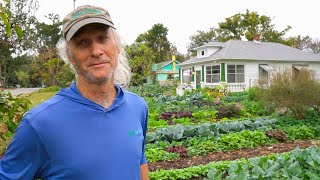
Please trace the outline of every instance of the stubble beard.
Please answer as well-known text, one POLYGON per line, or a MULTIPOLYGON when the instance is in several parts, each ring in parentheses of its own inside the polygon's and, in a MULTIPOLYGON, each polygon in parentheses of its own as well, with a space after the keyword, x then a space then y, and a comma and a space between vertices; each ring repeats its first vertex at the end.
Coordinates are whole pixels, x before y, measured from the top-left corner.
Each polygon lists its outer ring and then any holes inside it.
POLYGON ((95 77, 94 74, 90 73, 90 72, 83 69, 84 68, 79 67, 79 64, 76 63, 74 66, 75 69, 77 73, 78 79, 80 78, 86 81, 87 83, 92 84, 102 84, 107 83, 111 81, 114 81, 114 74, 115 70, 114 69, 110 69, 110 70, 105 76, 99 77, 95 77))
POLYGON ((99 84, 101 84, 109 82, 113 80, 114 74, 114 70, 110 70, 110 72, 109 72, 104 76, 100 77, 96 77, 92 74, 90 72, 86 72, 77 70, 78 72, 78 76, 82 76, 88 83, 99 84))

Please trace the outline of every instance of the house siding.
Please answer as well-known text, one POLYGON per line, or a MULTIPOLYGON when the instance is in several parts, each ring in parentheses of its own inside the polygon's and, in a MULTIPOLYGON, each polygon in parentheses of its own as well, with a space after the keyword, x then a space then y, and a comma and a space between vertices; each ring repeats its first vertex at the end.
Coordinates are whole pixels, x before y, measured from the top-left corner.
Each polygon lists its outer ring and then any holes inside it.
MULTIPOLYGON (((296 64, 303 64, 307 65, 315 70, 316 74, 316 76, 320 77, 320 66, 319 64, 302 62, 281 62, 261 61, 254 61, 250 62, 246 61, 228 61, 230 62, 226 62, 226 68, 228 64, 243 65, 244 65, 245 73, 245 89, 247 89, 253 86, 255 86, 259 78, 259 64, 266 64, 274 69, 273 70, 273 71, 269 73, 275 72, 275 71, 287 68, 292 69, 292 66, 296 64)), ((227 68, 226 71, 227 73, 227 68)), ((227 78, 226 81, 227 83, 227 78)))
MULTIPOLYGON (((172 71, 173 69, 173 65, 171 64, 169 64, 165 66, 160 70, 167 71, 172 71)), ((180 69, 179 65, 176 64, 175 69, 176 71, 180 69)))
MULTIPOLYGON (((201 87, 210 86, 215 86, 220 84, 218 83, 207 83, 206 80, 206 66, 220 65, 221 70, 220 68, 221 74, 223 70, 222 69, 224 65, 225 69, 225 81, 223 81, 223 76, 220 76, 221 80, 221 82, 226 82, 229 86, 231 88, 234 88, 230 91, 242 91, 250 88, 256 85, 259 79, 259 65, 263 64, 267 64, 269 66, 273 68, 273 71, 269 73, 275 72, 277 70, 287 68, 291 69, 294 65, 300 64, 303 65, 303 64, 307 65, 315 70, 316 74, 316 75, 320 80, 320 64, 303 62, 288 62, 270 61, 266 61, 238 60, 225 60, 219 62, 213 61, 206 64, 201 64, 193 66, 185 66, 181 67, 181 69, 185 69, 192 68, 193 72, 198 71, 202 71, 201 73, 203 81, 201 83, 201 87), (227 74, 227 66, 229 65, 244 65, 244 83, 228 83, 227 74)), ((193 78, 190 84, 193 88, 196 88, 195 79, 196 78, 193 78)), ((194 73, 193 76, 195 75, 194 73)), ((182 78, 181 81, 182 83, 182 78)))
MULTIPOLYGON (((171 61, 169 62, 163 62, 168 64, 166 65, 161 65, 164 63, 154 64, 152 67, 152 72, 153 70, 156 74, 156 80, 161 84, 171 83, 172 80, 173 82, 173 79, 179 79, 179 74, 180 70, 179 63, 181 62, 176 61, 175 68, 173 71, 173 62, 171 61)), ((150 83, 152 82, 150 81, 149 81, 150 83)), ((151 79, 150 77, 149 79, 151 79)))

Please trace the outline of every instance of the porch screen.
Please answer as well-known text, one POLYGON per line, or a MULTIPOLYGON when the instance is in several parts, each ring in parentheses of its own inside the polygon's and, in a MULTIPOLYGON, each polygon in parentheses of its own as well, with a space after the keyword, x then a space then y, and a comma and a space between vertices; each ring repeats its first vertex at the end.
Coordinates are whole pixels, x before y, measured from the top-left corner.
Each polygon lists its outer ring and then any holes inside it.
POLYGON ((305 70, 312 71, 313 69, 312 68, 307 66, 308 65, 293 65, 294 69, 299 70, 297 71, 305 70))
POLYGON ((182 69, 182 82, 185 83, 190 83, 191 81, 192 76, 191 72, 191 68, 187 69, 182 69))
POLYGON ((259 67, 259 83, 264 84, 268 84, 269 72, 270 71, 272 71, 272 68, 266 64, 260 64, 259 67))
POLYGON ((217 65, 213 66, 206 66, 206 83, 218 83, 220 80, 220 65, 217 65))
POLYGON ((310 67, 307 66, 309 65, 293 65, 293 71, 292 71, 294 76, 296 77, 297 76, 301 73, 300 72, 304 70, 304 71, 308 71, 312 73, 314 73, 313 69, 310 67))
POLYGON ((230 83, 244 83, 244 65, 227 65, 227 82, 230 83))

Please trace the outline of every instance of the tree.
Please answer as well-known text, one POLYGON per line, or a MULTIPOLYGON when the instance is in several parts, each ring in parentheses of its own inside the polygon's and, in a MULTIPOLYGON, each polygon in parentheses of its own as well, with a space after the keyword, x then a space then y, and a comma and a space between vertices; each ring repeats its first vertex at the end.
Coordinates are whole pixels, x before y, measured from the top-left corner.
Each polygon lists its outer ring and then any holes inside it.
POLYGON ((7 62, 8 63, 6 67, 7 69, 6 68, 8 78, 7 79, 7 85, 10 86, 14 86, 17 84, 23 85, 25 87, 29 86, 30 79, 30 75, 29 74, 30 68, 29 66, 31 61, 31 57, 26 55, 22 55, 14 58, 10 58, 7 62), (21 80, 22 80, 20 75, 22 75, 21 73, 17 74, 16 72, 22 72, 27 74, 29 75, 24 77, 25 79, 21 82, 21 80), (23 81, 23 84, 20 83, 22 83, 23 81))
POLYGON ((312 38, 308 36, 304 36, 304 37, 299 35, 299 36, 289 38, 289 41, 292 41, 292 46, 299 49, 310 52, 316 54, 320 54, 320 40, 318 39, 312 39, 312 38))
POLYGON ((155 60, 153 60, 157 63, 166 61, 170 59, 171 53, 171 48, 170 50, 171 44, 167 38, 168 30, 163 24, 159 23, 154 25, 153 24, 152 28, 145 33, 139 35, 136 40, 137 43, 144 44, 148 47, 151 48, 155 55, 155 60))
POLYGON ((251 42, 256 34, 261 35, 261 41, 276 42, 283 43, 285 44, 286 42, 283 37, 292 27, 288 26, 283 30, 279 31, 275 29, 275 25, 271 23, 271 18, 265 15, 260 15, 256 12, 250 12, 248 9, 245 14, 239 13, 225 19, 225 21, 218 23, 220 28, 217 28, 218 40, 223 42, 232 39, 241 40, 245 38, 251 42))
POLYGON ((216 36, 217 36, 216 30, 213 28, 210 29, 210 30, 206 32, 207 31, 197 31, 197 34, 193 35, 189 38, 191 42, 190 43, 188 46, 188 53, 194 56, 195 54, 194 48, 199 47, 209 42, 217 40, 216 36))
POLYGON ((256 12, 251 12, 247 9, 246 13, 238 13, 232 16, 225 19, 225 21, 218 23, 218 28, 212 28, 208 31, 199 31, 194 35, 190 37, 191 42, 188 48, 188 52, 191 53, 193 48, 201 46, 206 43, 213 41, 218 41, 223 42, 227 41, 231 39, 237 40, 241 40, 245 39, 251 41, 253 40, 254 36, 259 35, 261 36, 261 41, 276 42, 288 45, 292 45, 292 41, 288 41, 283 37, 292 27, 288 26, 284 29, 280 31, 275 29, 275 25, 271 23, 271 18, 265 15, 260 15, 256 12))
POLYGON ((36 43, 34 45, 37 56, 34 58, 31 72, 32 79, 37 79, 37 81, 34 81, 37 85, 45 83, 48 86, 55 86, 60 85, 58 86, 66 87, 71 81, 75 79, 75 75, 72 71, 69 65, 66 65, 63 60, 59 58, 57 50, 56 45, 62 35, 61 27, 62 23, 59 16, 55 14, 50 14, 46 16, 51 22, 48 24, 40 22, 36 22, 36 31, 32 37, 36 43))
POLYGON ((133 43, 133 44, 127 47, 126 50, 130 58, 129 62, 132 70, 132 79, 131 81, 133 85, 143 85, 143 81, 150 75, 151 75, 151 68, 154 62, 154 60, 153 62, 154 57, 152 49, 147 46, 147 45, 139 43, 133 43))
POLYGON ((21 39, 23 35, 23 30, 22 32, 21 26, 14 21, 13 22, 11 21, 12 15, 12 13, 10 9, 10 4, 11 6, 10 0, 5 0, 2 2, 0 2, 0 15, 2 22, 2 24, 5 25, 1 27, 4 27, 5 33, 7 37, 10 37, 12 33, 12 29, 15 32, 19 39, 21 39))
POLYGON ((30 48, 31 42, 28 37, 35 31, 32 30, 35 20, 34 14, 37 8, 37 1, 33 0, 12 0, 10 1, 6 0, 1 2, 0 11, 1 18, 0 25, 0 59, 1 57, 0 66, 0 76, 5 78, 5 87, 8 82, 10 72, 8 70, 11 62, 12 63, 14 59, 12 57, 18 55, 16 54, 21 54, 30 48))
POLYGON ((58 77, 63 68, 63 67, 65 63, 61 59, 57 58, 53 58, 45 62, 45 70, 41 75, 42 82, 46 84, 47 85, 53 86, 57 86, 58 84, 58 77))
POLYGON ((36 23, 35 13, 38 8, 38 0, 11 0, 10 3, 6 4, 6 8, 10 11, 8 18, 8 21, 11 25, 11 29, 14 29, 16 33, 10 33, 10 37, 6 35, 6 29, 0 28, 0 34, 1 42, 9 45, 11 53, 19 54, 24 51, 32 48, 32 44, 33 42, 29 39, 31 35, 35 33, 35 21, 36 23))
POLYGON ((62 68, 57 75, 57 78, 56 76, 58 83, 59 87, 69 87, 71 85, 72 81, 74 81, 76 77, 74 72, 70 66, 70 64, 65 64, 62 68))
POLYGON ((180 62, 182 62, 186 60, 187 59, 187 55, 182 54, 179 52, 178 51, 176 46, 172 44, 171 45, 170 50, 171 48, 171 54, 174 55, 175 55, 177 61, 178 60, 180 62))
POLYGON ((15 71, 15 73, 18 79, 21 86, 23 87, 27 87, 29 82, 29 77, 28 73, 24 72, 26 71, 18 70, 20 71, 15 71))
POLYGON ((46 60, 51 59, 57 57, 56 45, 61 37, 62 37, 62 32, 61 27, 62 23, 58 14, 50 14, 45 17, 52 21, 48 24, 41 22, 36 22, 36 31, 33 36, 34 42, 36 42, 34 45, 36 52, 41 56, 39 57, 46 60))

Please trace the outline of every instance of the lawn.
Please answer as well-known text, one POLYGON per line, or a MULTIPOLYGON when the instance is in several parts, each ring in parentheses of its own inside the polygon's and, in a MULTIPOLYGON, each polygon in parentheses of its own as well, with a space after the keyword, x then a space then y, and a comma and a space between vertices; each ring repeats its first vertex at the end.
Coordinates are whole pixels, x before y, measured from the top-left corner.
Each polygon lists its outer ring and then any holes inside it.
POLYGON ((30 94, 24 96, 31 101, 31 103, 30 108, 31 108, 45 101, 53 96, 57 93, 57 91, 54 91, 50 92, 34 92, 30 94))

